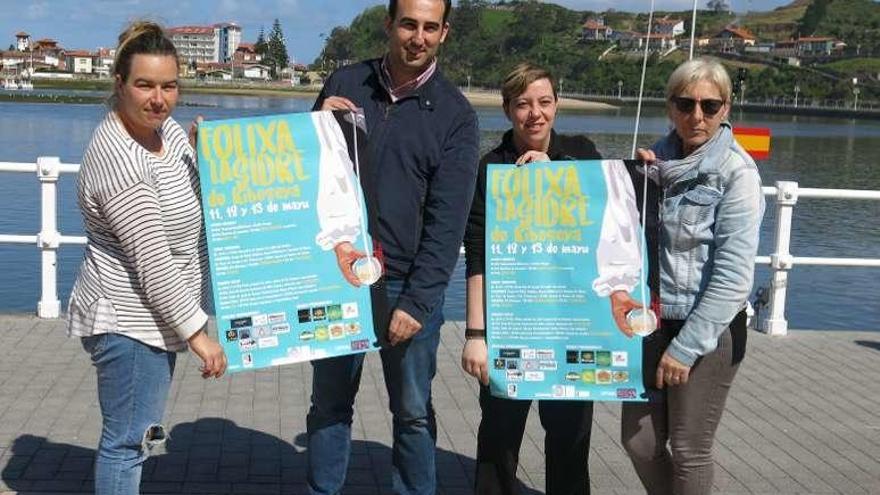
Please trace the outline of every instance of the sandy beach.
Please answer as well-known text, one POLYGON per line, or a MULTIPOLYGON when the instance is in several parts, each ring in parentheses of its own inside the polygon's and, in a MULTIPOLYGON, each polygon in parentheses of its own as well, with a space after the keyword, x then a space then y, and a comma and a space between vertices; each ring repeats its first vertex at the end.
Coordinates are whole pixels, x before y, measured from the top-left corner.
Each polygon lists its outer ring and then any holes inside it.
MULTIPOLYGON (((189 84, 186 80, 182 85, 181 92, 184 97, 187 93, 194 94, 215 94, 235 96, 258 96, 314 99, 320 91, 321 86, 299 86, 294 88, 279 85, 269 86, 232 86, 189 84)), ((36 91, 30 92, 6 92, 0 93, 0 101, 14 102, 45 103, 96 103, 104 100, 104 96, 84 95, 67 95, 49 94, 41 92, 42 87, 38 87, 36 91)), ((500 91, 473 90, 469 91, 465 90, 464 94, 474 107, 502 108, 502 101, 500 91)), ((559 98, 559 110, 572 111, 591 111, 613 109, 618 107, 600 102, 578 100, 569 98, 559 98)), ((71 87, 70 89, 98 89, 110 92, 109 84, 100 85, 96 88, 71 87)), ((50 86, 54 89, 65 88, 64 84, 56 86, 50 86)))
MULTIPOLYGON (((559 98, 559 110, 585 111, 613 109, 617 107, 605 103, 579 100, 568 98, 559 98)), ((473 106, 482 107, 493 107, 500 108, 502 105, 502 98, 500 92, 496 93, 491 92, 475 91, 468 92, 463 92, 473 106)))

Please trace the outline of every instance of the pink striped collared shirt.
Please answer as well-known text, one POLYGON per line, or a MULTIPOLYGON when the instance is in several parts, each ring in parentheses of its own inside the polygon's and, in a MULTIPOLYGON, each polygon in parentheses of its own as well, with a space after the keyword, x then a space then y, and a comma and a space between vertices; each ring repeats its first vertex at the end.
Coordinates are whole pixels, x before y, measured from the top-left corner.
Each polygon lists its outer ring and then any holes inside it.
POLYGON ((388 68, 387 54, 381 62, 382 75, 385 81, 388 92, 393 103, 421 87, 429 80, 436 70, 437 62, 436 57, 419 76, 396 87, 393 87, 393 79, 388 68))

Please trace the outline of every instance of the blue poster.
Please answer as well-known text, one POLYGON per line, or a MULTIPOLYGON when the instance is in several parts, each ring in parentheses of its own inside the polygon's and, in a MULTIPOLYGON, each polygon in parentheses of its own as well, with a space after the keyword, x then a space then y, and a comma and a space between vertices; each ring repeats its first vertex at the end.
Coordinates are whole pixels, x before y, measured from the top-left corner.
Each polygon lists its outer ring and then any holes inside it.
POLYGON ((621 160, 532 163, 519 167, 508 164, 489 164, 486 200, 486 259, 485 282, 490 389, 494 396, 517 399, 541 399, 637 401, 643 396, 641 339, 637 336, 629 338, 615 324, 608 295, 615 290, 627 290, 636 301, 642 300, 641 291, 644 245, 632 183, 621 160))
POLYGON ((363 197, 357 177, 357 147, 349 141, 363 136, 351 113, 317 112, 202 122, 198 132, 198 156, 215 313, 219 336, 227 355, 231 372, 363 352, 376 348, 369 285, 354 286, 343 277, 333 248, 336 244, 345 240, 364 252, 372 252, 363 197))

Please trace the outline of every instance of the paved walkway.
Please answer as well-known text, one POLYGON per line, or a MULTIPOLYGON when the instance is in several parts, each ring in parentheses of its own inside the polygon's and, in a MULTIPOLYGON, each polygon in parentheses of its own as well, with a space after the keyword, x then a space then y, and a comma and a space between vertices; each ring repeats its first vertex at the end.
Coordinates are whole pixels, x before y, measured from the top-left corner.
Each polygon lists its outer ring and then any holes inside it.
MULTIPOLYGON (((716 493, 808 494, 880 494, 880 332, 803 332, 779 339, 751 332, 747 358, 736 380, 716 441, 716 493)), ((144 470, 143 493, 194 493, 223 494, 304 493, 305 459, 303 444, 311 371, 307 364, 228 376, 214 383, 201 380, 194 357, 183 355, 179 361, 166 418, 172 439, 149 459, 144 470)), ((95 375, 77 341, 65 338, 63 321, 4 315, 0 322, 0 493, 89 493, 94 451, 100 429, 95 389, 95 375)), ((458 367, 461 343, 459 324, 444 326, 434 397, 438 413, 438 468, 442 494, 469 494, 475 457, 475 432, 479 419, 475 384, 458 367)), ((346 494, 388 494, 391 426, 385 406, 387 400, 378 356, 369 356, 356 406, 355 441, 346 494)), ((602 403, 596 409, 590 465, 594 494, 644 494, 618 441, 619 405, 602 403)), ((527 489, 543 491, 542 432, 535 413, 531 415, 521 454, 520 478, 527 489)))

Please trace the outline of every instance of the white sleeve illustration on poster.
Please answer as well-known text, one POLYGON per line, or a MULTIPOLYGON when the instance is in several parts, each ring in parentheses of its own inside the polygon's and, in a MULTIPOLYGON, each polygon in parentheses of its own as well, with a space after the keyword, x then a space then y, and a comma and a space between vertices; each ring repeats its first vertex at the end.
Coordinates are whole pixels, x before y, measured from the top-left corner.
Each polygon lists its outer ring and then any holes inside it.
POLYGON ((354 167, 348 153, 348 148, 341 128, 331 112, 315 112, 311 114, 321 147, 319 171, 319 189, 317 201, 317 211, 320 230, 315 239, 317 244, 324 250, 330 250, 343 241, 354 243, 361 231, 362 220, 357 193, 357 179, 354 173, 354 167))
POLYGON ((604 213, 599 241, 596 253, 599 276, 593 281, 592 288, 601 297, 608 297, 613 291, 621 290, 632 292, 640 280, 642 262, 641 253, 641 236, 639 218, 633 186, 623 162, 619 160, 603 160, 602 167, 607 187, 607 202, 604 213))

